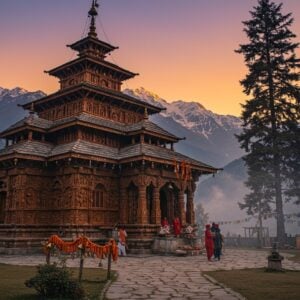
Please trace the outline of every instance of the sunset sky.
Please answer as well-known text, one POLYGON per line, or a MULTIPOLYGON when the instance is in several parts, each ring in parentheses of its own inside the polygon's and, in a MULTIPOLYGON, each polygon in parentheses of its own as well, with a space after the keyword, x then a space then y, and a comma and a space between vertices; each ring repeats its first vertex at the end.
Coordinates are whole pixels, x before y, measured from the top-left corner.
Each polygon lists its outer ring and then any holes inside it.
MULTIPOLYGON (((136 88, 142 86, 169 101, 179 100, 197 101, 203 104, 206 108, 218 113, 240 115, 240 104, 245 99, 238 81, 246 74, 242 56, 233 52, 246 40, 241 22, 250 18, 249 11, 258 2, 254 0, 100 0, 100 15, 97 22, 97 30, 99 38, 121 48, 112 53, 110 60, 127 69, 140 74, 137 78, 126 82, 122 88, 136 88)), ((70 49, 64 46, 81 38, 84 31, 91 0, 0 0, 0 87, 9 88, 19 86, 31 91, 40 90, 50 93, 58 90, 58 81, 43 72, 66 62, 76 57, 70 49)), ((283 13, 292 12, 295 19, 292 29, 300 38, 300 0, 282 0, 275 3, 283 2, 283 13)))

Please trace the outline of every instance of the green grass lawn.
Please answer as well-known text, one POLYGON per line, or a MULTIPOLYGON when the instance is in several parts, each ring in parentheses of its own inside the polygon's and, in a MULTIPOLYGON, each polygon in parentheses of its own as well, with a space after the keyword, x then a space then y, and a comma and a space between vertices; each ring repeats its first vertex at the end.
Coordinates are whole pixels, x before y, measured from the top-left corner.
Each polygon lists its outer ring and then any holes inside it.
POLYGON ((292 300, 300 299, 300 272, 294 271, 290 271, 274 273, 267 272, 263 269, 245 269, 243 270, 220 271, 206 272, 204 273, 214 278, 219 282, 224 284, 245 297, 250 300, 292 300))
MULTIPOLYGON (((28 288, 23 284, 26 280, 32 277, 36 274, 36 267, 22 266, 16 266, 10 265, 0 264, 0 299, 15 300, 35 300, 39 299, 36 295, 36 290, 28 288)), ((84 268, 83 273, 83 277, 82 284, 84 289, 87 293, 89 295, 89 299, 96 299, 99 295, 105 284, 106 276, 106 270, 100 269, 92 269, 84 268)), ((71 269, 74 273, 74 278, 78 279, 78 269, 71 269)))

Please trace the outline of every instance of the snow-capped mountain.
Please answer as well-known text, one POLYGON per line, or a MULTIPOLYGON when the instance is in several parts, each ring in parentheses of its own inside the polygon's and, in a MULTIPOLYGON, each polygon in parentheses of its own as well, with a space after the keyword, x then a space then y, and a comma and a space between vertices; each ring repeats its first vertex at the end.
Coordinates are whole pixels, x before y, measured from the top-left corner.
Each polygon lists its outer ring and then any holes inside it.
POLYGON ((16 87, 12 89, 7 89, 0 87, 0 104, 1 106, 5 105, 9 103, 16 102, 19 104, 26 103, 23 101, 29 101, 37 99, 37 97, 41 97, 45 95, 46 94, 41 91, 30 92, 22 88, 18 87, 16 87), (23 103, 20 103, 20 99, 21 101, 23 103))
POLYGON ((229 115, 218 115, 208 110, 201 104, 197 102, 189 102, 180 100, 169 103, 155 94, 148 91, 143 88, 132 90, 125 90, 124 92, 132 96, 154 105, 166 108, 166 110, 160 114, 166 117, 170 116, 177 122, 186 128, 202 135, 207 138, 214 133, 215 130, 220 128, 226 131, 240 131, 242 122, 241 119, 237 117, 229 115))
POLYGON ((197 102, 189 102, 180 100, 172 102, 168 102, 157 95, 142 88, 132 90, 124 90, 125 93, 148 103, 167 109, 159 115, 152 116, 152 120, 174 134, 188 138, 186 140, 179 143, 176 148, 179 151, 192 156, 196 158, 221 167, 233 160, 242 156, 242 152, 238 144, 234 135, 240 132, 242 121, 238 117, 227 115, 219 115, 207 110, 204 106, 197 102))
MULTIPOLYGON (((42 91, 30 92, 26 90, 19 87, 12 89, 7 89, 0 87, 0 131, 5 129, 14 123, 18 121, 28 114, 24 109, 18 106, 19 103, 21 105, 45 96, 46 95, 42 91)), ((2 144, 0 139, 0 148, 2 144)))

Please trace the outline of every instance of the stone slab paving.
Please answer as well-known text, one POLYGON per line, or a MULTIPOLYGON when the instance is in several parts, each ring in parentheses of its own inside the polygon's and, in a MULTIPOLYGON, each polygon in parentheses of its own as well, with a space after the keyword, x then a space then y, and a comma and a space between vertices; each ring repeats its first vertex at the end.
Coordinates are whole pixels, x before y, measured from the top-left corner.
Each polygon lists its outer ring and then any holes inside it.
MULTIPOLYGON (((115 268, 118 272, 119 276, 117 281, 110 287, 106 295, 107 299, 124 299, 129 295, 128 299, 216 299, 229 300, 243 298, 229 290, 205 278, 202 273, 203 271, 224 270, 267 267, 267 253, 262 251, 242 250, 234 250, 228 249, 224 254, 221 261, 208 262, 204 255, 197 256, 181 257, 154 256, 144 257, 121 257, 115 268), (126 294, 125 298, 121 296, 126 294)), ((300 265, 288 260, 284 260, 283 265, 284 268, 294 270, 300 270, 300 265)))
MULTIPOLYGON (((109 288, 106 294, 107 299, 172 299, 203 300, 207 299, 214 300, 220 299, 225 300, 242 299, 239 295, 209 279, 202 274, 203 271, 224 270, 265 267, 267 263, 266 257, 267 253, 263 251, 243 250, 226 249, 221 261, 208 262, 205 255, 184 257, 164 256, 133 256, 121 257, 117 262, 112 264, 112 268, 118 272, 118 278, 109 288)), ((45 262, 45 256, 16 256, 0 255, 0 263, 23 265, 37 265, 45 262)), ((282 264, 285 269, 300 270, 300 265, 289 260, 285 259, 282 264)), ((99 260, 90 258, 85 259, 85 267, 90 267, 94 268, 98 267, 99 260)), ((79 266, 79 259, 70 260, 68 262, 68 266, 79 266)), ((107 261, 103 260, 103 266, 105 269, 107 261)), ((284 254, 285 258, 290 255, 284 254)))

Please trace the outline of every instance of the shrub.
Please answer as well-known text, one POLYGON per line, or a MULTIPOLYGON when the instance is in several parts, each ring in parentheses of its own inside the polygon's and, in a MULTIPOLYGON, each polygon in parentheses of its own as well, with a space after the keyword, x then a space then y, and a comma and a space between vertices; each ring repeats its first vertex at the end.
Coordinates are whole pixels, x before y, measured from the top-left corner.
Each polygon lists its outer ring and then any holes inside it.
POLYGON ((78 282, 71 278, 71 272, 65 267, 58 267, 57 264, 52 264, 50 265, 41 265, 37 267, 37 274, 32 278, 26 281, 25 284, 27 287, 36 289, 38 295, 42 297, 49 298, 80 299, 84 299, 84 291, 78 282))

